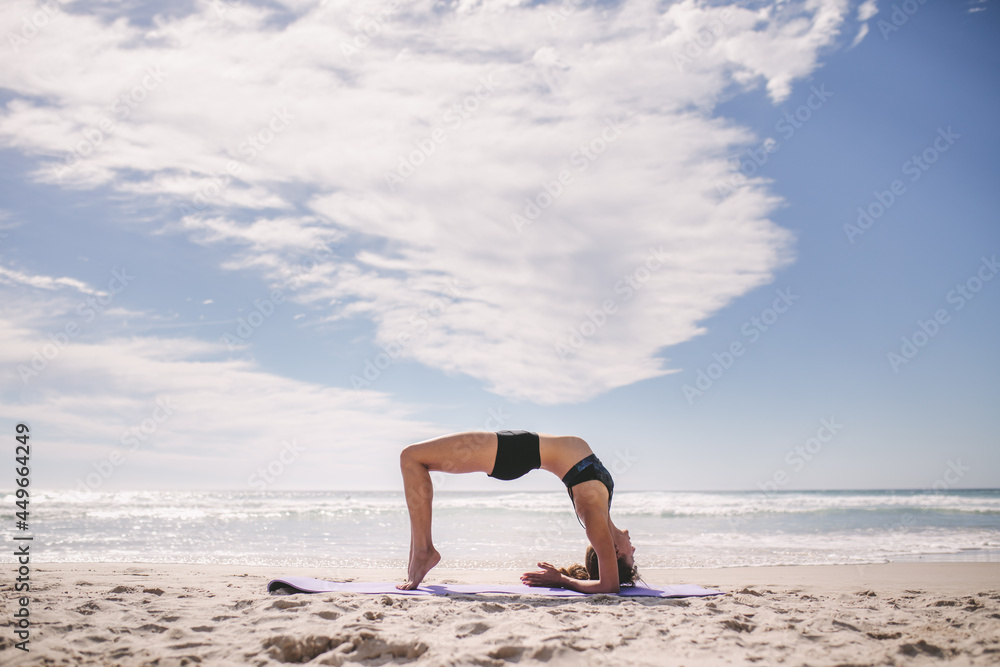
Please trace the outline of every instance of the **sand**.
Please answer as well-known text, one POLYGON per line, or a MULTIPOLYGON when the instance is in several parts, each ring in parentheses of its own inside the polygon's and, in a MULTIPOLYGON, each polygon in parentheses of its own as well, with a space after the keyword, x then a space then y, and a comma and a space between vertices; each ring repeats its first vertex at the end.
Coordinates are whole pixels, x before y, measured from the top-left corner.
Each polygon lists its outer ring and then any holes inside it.
MULTIPOLYGON (((495 595, 438 597, 332 594, 267 595, 266 582, 283 574, 331 579, 383 581, 399 579, 403 571, 284 568, 209 565, 93 564, 32 564, 29 653, 16 649, 11 625, 18 602, 8 583, 0 600, 0 665, 277 665, 301 663, 329 665, 506 665, 511 664, 590 665, 1000 665, 1000 563, 906 563, 881 565, 659 570, 643 572, 649 584, 694 583, 726 591, 724 596, 675 600, 596 596, 574 599, 495 595)), ((516 583, 519 572, 456 571, 438 568, 426 583, 516 583)))

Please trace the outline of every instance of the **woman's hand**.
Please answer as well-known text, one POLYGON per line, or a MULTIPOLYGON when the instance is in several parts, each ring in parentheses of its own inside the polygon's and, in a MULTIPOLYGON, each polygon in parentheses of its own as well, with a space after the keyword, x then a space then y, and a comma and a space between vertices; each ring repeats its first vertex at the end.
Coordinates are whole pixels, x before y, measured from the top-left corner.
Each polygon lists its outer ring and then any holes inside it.
POLYGON ((540 587, 557 587, 561 588, 565 587, 564 582, 564 575, 558 571, 555 567, 548 563, 539 561, 538 566, 543 569, 540 571, 533 571, 522 574, 521 579, 522 583, 529 586, 540 587))

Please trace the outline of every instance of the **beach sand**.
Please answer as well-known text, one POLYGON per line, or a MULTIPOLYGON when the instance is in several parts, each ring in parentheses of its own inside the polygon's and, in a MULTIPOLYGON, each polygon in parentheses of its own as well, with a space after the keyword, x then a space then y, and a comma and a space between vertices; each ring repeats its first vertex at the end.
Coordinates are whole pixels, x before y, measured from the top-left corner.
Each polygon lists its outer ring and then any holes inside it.
MULTIPOLYGON (((19 602, 7 584, 0 600, 0 665, 276 665, 300 663, 331 665, 505 665, 514 664, 589 665, 977 665, 1000 665, 1000 563, 906 563, 860 566, 812 566, 644 571, 643 578, 651 585, 693 583, 726 591, 724 596, 675 600, 606 596, 570 599, 502 595, 423 597, 348 594, 268 595, 266 582, 284 574, 339 580, 396 581, 404 571, 192 565, 38 563, 31 566, 30 653, 15 649, 12 622, 19 602)), ((461 571, 437 568, 425 583, 518 583, 518 571, 461 571)))

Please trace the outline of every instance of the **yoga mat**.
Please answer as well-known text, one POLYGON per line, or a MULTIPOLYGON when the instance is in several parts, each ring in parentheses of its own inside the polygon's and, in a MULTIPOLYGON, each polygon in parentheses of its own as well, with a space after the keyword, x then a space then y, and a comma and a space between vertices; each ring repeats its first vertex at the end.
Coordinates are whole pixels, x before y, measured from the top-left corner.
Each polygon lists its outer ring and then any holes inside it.
MULTIPOLYGON (((554 597, 582 597, 588 594, 561 588, 533 587, 522 585, 472 585, 458 584, 436 585, 424 585, 412 590, 405 591, 397 589, 393 583, 381 582, 334 582, 305 577, 290 576, 271 580, 268 585, 268 592, 272 593, 281 588, 290 588, 299 593, 348 592, 352 593, 414 595, 437 595, 460 594, 464 595, 490 593, 523 595, 532 594, 554 597)), ((649 588, 639 586, 621 588, 619 595, 669 598, 711 596, 725 594, 721 591, 714 590, 691 584, 682 584, 669 586, 649 588)))

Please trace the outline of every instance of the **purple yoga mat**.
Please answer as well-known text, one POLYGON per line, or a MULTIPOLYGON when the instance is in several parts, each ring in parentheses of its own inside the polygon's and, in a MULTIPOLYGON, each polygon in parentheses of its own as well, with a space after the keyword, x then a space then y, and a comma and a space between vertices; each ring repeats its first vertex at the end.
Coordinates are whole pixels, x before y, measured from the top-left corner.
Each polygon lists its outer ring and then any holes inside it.
MULTIPOLYGON (((530 594, 554 597, 581 597, 587 594, 560 588, 532 587, 521 585, 467 585, 463 584, 425 585, 413 590, 405 591, 397 589, 393 583, 381 582, 334 582, 305 577, 290 576, 271 580, 268 585, 268 592, 274 592, 281 588, 292 588, 295 592, 308 593, 341 592, 375 594, 419 595, 477 594, 488 593, 524 595, 530 594)), ((710 596, 725 594, 721 591, 714 590, 691 584, 682 584, 669 586, 649 588, 639 586, 622 588, 619 595, 669 598, 710 596)))

